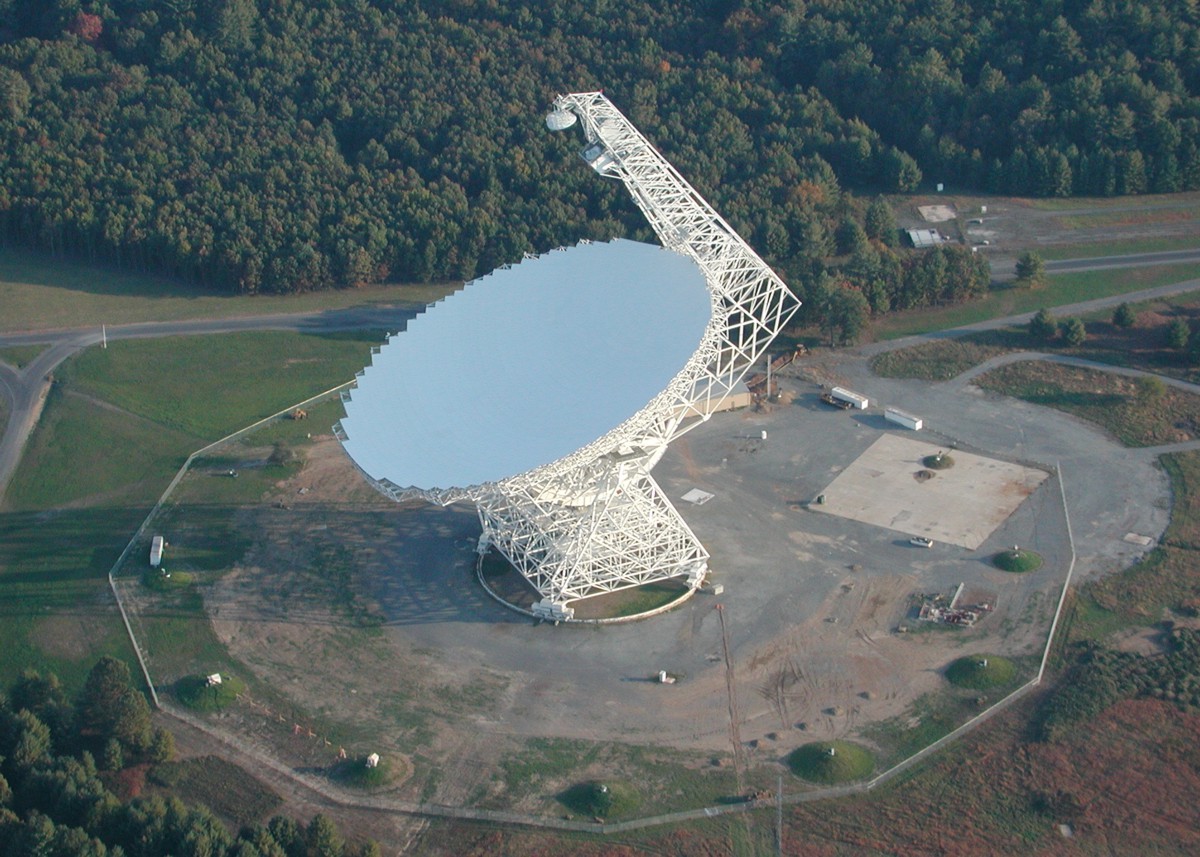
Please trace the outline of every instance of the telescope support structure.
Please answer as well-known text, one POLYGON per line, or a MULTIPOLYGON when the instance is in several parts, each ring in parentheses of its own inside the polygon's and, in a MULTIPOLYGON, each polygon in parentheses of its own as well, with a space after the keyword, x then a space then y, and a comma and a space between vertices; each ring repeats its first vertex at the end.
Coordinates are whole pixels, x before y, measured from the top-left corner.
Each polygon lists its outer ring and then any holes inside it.
POLYGON ((546 124, 555 131, 580 123, 587 141, 581 157, 602 176, 622 181, 666 248, 689 256, 701 268, 712 299, 712 318, 694 355, 661 394, 616 430, 559 461, 503 481, 470 489, 483 527, 478 550, 498 549, 543 596, 534 613, 555 621, 573 619, 572 600, 661 580, 682 577, 693 590, 704 581, 709 555, 649 473, 671 441, 707 418, 733 391, 800 305, 789 289, 730 226, 601 92, 568 94, 557 99, 546 124))

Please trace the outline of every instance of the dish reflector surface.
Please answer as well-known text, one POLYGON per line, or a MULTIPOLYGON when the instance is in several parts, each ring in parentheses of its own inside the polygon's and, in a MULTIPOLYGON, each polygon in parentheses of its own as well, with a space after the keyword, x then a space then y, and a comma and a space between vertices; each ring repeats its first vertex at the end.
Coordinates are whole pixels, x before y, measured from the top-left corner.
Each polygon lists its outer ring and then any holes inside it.
POLYGON ((683 369, 700 344, 711 315, 711 298, 702 272, 691 259, 654 245, 618 240, 582 245, 537 257, 479 279, 410 322, 406 331, 391 338, 363 374, 341 420, 347 452, 369 476, 409 489, 465 488, 514 476, 558 459, 603 436, 642 409, 683 369))

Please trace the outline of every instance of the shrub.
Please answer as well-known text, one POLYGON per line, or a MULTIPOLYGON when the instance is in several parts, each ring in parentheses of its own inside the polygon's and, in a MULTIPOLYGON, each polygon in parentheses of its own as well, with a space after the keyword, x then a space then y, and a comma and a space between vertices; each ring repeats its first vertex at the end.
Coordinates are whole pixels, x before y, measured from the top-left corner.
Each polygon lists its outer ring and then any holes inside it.
POLYGON ((926 468, 934 470, 945 470, 953 467, 955 463, 953 459, 950 455, 943 452, 936 453, 938 454, 926 456, 921 462, 926 468))
POLYGON ((1031 337, 1040 342, 1050 342, 1058 335, 1058 324, 1048 309, 1042 307, 1033 317, 1029 323, 1029 332, 1031 337))

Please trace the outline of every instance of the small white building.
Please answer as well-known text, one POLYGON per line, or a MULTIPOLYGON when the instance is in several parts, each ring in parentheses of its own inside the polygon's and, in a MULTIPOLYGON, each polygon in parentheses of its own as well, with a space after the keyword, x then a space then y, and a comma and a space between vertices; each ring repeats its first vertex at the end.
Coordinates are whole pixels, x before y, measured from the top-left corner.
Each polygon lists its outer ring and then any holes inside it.
POLYGON ((377 753, 372 753, 367 758, 365 763, 367 768, 375 768, 379 765, 380 757, 377 753))
POLYGON ((206 685, 210 687, 222 685, 222 678, 219 672, 206 676, 206 685))
POLYGON ((923 424, 923 419, 896 408, 889 407, 885 409, 885 419, 890 422, 897 424, 916 431, 922 430, 923 424))
POLYGON ((156 568, 160 566, 165 542, 162 536, 157 535, 152 538, 149 560, 150 566, 156 568))

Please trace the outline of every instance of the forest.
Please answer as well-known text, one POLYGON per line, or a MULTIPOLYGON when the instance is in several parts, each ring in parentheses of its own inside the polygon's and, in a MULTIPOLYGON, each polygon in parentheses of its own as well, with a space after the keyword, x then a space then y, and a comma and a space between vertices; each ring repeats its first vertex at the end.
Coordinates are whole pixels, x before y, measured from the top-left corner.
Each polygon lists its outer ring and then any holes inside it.
POLYGON ((381 853, 376 843, 369 842, 360 848, 348 848, 338 828, 326 817, 318 814, 306 825, 279 815, 265 824, 246 826, 235 837, 207 808, 186 805, 177 798, 135 795, 148 767, 169 761, 175 751, 172 734, 151 724, 151 712, 143 694, 133 685, 125 662, 107 656, 96 662, 76 700, 68 700, 55 676, 28 671, 5 693, 0 693, 0 854, 13 857, 154 857, 166 854, 193 857, 365 857, 381 853))
POLYGON ((896 246, 895 226, 873 199, 922 187, 927 178, 961 189, 1030 195, 1131 194, 1200 188, 1200 39, 1193 0, 1054 0, 1036 5, 1012 0, 842 0, 609 2, 454 0, 0 0, 0 231, 0 242, 96 262, 174 275, 214 290, 265 293, 353 287, 375 282, 465 280, 522 256, 585 239, 651 236, 623 189, 579 167, 579 135, 549 135, 541 120, 557 92, 602 89, 806 300, 804 322, 825 322, 848 339, 861 315, 967 299, 987 288, 987 267, 960 248, 945 248, 934 262, 896 246))

